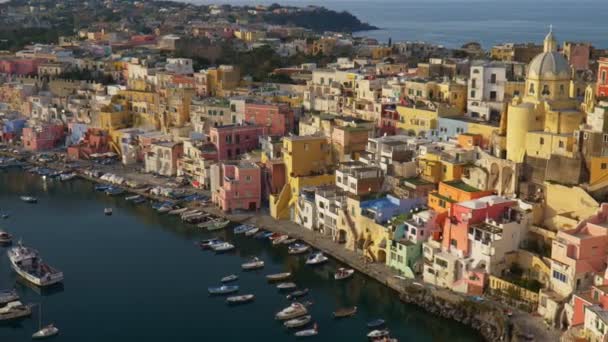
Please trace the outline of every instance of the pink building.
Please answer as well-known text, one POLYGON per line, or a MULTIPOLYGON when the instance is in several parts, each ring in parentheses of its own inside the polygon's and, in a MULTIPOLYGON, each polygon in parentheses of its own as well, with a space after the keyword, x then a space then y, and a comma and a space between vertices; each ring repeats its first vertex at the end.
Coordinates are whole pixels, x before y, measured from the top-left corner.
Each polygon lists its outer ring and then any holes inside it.
POLYGON ((32 75, 36 74, 38 70, 38 66, 47 60, 32 58, 12 58, 10 59, 4 59, 0 60, 0 73, 4 73, 16 75, 32 75))
POLYGON ((216 147, 219 160, 228 160, 233 159, 239 155, 256 149, 259 145, 259 137, 267 134, 267 128, 262 126, 254 125, 224 125, 226 126, 211 127, 209 135, 211 143, 216 147))
POLYGON ((257 103, 245 103, 245 120, 246 122, 258 125, 267 126, 269 130, 268 134, 274 136, 284 136, 293 131, 295 123, 294 111, 287 104, 257 103))
POLYGON ((64 125, 49 124, 41 126, 23 128, 22 137, 23 146, 28 150, 33 151, 40 151, 55 149, 59 144, 63 142, 65 135, 65 129, 64 125))
POLYGON ((219 186, 216 192, 212 194, 212 199, 223 211, 228 212, 235 210, 256 210, 260 209, 261 203, 261 168, 257 165, 248 161, 239 161, 237 162, 223 162, 220 166, 220 179, 219 186))

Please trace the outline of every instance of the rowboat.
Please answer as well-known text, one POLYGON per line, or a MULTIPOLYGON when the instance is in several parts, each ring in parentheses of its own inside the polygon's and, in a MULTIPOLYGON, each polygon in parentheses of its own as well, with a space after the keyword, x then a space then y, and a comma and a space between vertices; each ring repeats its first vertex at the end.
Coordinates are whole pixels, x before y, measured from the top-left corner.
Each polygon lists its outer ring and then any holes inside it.
POLYGON ((236 285, 221 285, 223 286, 215 287, 210 287, 208 288, 208 292, 213 295, 220 295, 233 293, 238 291, 240 286, 236 285))
POLYGON ((169 215, 180 215, 190 209, 186 207, 183 208, 180 208, 174 209, 168 212, 169 215))
POLYGON ((252 236, 259 232, 260 229, 257 227, 252 226, 251 229, 250 229, 243 234, 246 236, 252 236))
POLYGON ((309 290, 308 288, 304 288, 306 289, 298 290, 294 291, 286 296, 286 299, 291 300, 301 297, 302 297, 308 294, 309 290))
POLYGON ((383 326, 384 326, 385 322, 383 319, 375 319, 375 320, 368 322, 367 325, 368 328, 373 329, 383 326))
POLYGON ((223 243, 215 244, 211 245, 211 249, 217 253, 221 253, 229 251, 234 249, 236 247, 235 246, 227 242, 221 242, 223 243))
POLYGON ((281 281, 289 278, 290 276, 291 278, 291 272, 282 272, 284 273, 271 274, 266 276, 266 279, 270 282, 277 281, 281 281))
POLYGON ((306 315, 308 311, 306 307, 300 303, 295 302, 297 303, 293 303, 289 306, 280 311, 275 315, 275 319, 280 320, 287 320, 295 318, 304 315, 306 315))
POLYGON ((308 252, 310 248, 308 245, 300 244, 296 243, 288 247, 288 253, 292 255, 302 254, 308 252))
POLYGON ((357 312, 357 308, 355 305, 354 307, 346 308, 342 308, 338 309, 334 312, 333 313, 334 318, 342 318, 354 316, 357 312))
POLYGON ((42 339, 51 337, 57 335, 59 332, 58 328, 57 328, 52 324, 50 324, 41 329, 32 335, 33 340, 34 339, 42 339))
POLYGON ((336 280, 343 280, 352 277, 355 271, 353 269, 339 268, 338 269, 335 273, 334 276, 335 281, 336 280))
POLYGON ((291 282, 284 282, 286 283, 281 283, 276 286, 278 290, 289 290, 294 289, 298 286, 295 283, 291 282))
POLYGON ((247 232, 253 228, 252 226, 246 225, 239 225, 233 229, 233 233, 236 235, 243 234, 247 232))
POLYGON ((223 241, 219 239, 213 238, 215 239, 209 239, 200 241, 199 243, 199 247, 202 249, 210 249, 212 246, 213 245, 222 243, 223 241))
POLYGON ((241 266, 243 270, 253 270, 260 269, 264 267, 264 261, 260 260, 259 258, 255 257, 250 261, 242 264, 241 266))
POLYGON ((328 261, 328 258, 321 253, 322 252, 318 252, 311 255, 307 258, 306 263, 308 265, 318 265, 324 263, 328 261))
POLYGON ((247 294, 243 295, 237 296, 232 296, 227 298, 226 301, 227 304, 241 304, 253 301, 256 297, 252 294, 247 294))
POLYGON ((279 236, 274 239, 272 239, 272 245, 277 245, 281 244, 285 241, 289 239, 290 238, 286 235, 282 235, 280 236, 279 236))
POLYGON ((307 329, 299 331, 298 330, 295 334, 294 332, 294 336, 299 337, 305 337, 316 336, 318 333, 318 328, 316 323, 312 329, 307 329))
POLYGON ((140 195, 130 195, 132 196, 127 196, 126 195, 125 200, 130 201, 134 201, 140 198, 142 198, 142 196, 140 195))
POLYGON ((16 290, 12 289, 14 290, 6 290, 0 291, 0 306, 5 304, 11 302, 15 301, 19 299, 19 296, 16 290))
POLYGON ((238 280, 238 276, 234 274, 233 274, 226 276, 221 279, 222 284, 223 283, 227 283, 232 282, 238 280))
POLYGON ((284 240, 281 242, 280 243, 284 245, 290 245, 296 242, 298 240, 294 238, 289 238, 285 240, 284 240))
POLYGON ((389 331, 385 329, 381 330, 374 330, 367 334, 368 337, 371 338, 376 338, 385 337, 389 335, 389 331))
POLYGON ((288 320, 284 322, 284 326, 287 328, 296 328, 301 327, 309 323, 312 319, 313 318, 309 315, 304 315, 306 316, 303 316, 288 320))
POLYGON ((230 222, 231 221, 219 218, 212 221, 212 222, 207 228, 208 231, 212 231, 222 229, 226 227, 230 222))

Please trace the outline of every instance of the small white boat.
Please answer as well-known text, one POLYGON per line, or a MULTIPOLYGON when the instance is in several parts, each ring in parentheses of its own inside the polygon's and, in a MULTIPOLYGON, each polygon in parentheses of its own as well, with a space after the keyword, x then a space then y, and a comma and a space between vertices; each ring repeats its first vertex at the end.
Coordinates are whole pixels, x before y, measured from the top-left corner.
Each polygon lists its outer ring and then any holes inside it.
POLYGON ((227 297, 226 302, 229 304, 241 304, 250 302, 254 300, 255 296, 252 294, 245 294, 243 295, 227 297))
POLYGON ((221 295, 233 293, 238 291, 240 286, 236 285, 221 285, 223 286, 215 287, 210 287, 208 288, 208 292, 212 295, 221 295))
POLYGON ((245 236, 252 236, 256 234, 260 229, 257 227, 252 227, 252 228, 244 233, 245 236))
POLYGON ((284 282, 286 283, 281 283, 276 286, 278 290, 291 290, 296 288, 297 286, 295 283, 291 282, 284 282))
POLYGON ((105 208, 104 210, 104 214, 108 216, 112 215, 113 213, 113 212, 112 208, 105 208))
POLYGON ((236 247, 235 246, 227 242, 224 242, 222 243, 211 245, 211 249, 217 253, 220 253, 229 251, 234 249, 236 247))
POLYGON ((241 266, 243 270, 254 270, 263 268, 265 264, 264 261, 260 260, 259 258, 255 257, 250 261, 246 263, 243 263, 241 266))
POLYGON ((232 282, 238 280, 238 276, 234 274, 233 274, 226 276, 221 279, 222 284, 223 283, 227 283, 232 282))
POLYGON ((290 245, 296 242, 298 240, 294 238, 289 238, 281 242, 281 244, 286 245, 290 245))
POLYGON ((73 173, 60 174, 59 177, 61 181, 68 181, 75 178, 76 177, 76 173, 71 172, 73 173))
POLYGON ((349 278, 353 276, 355 272, 353 269, 339 268, 338 269, 335 273, 334 276, 335 281, 336 280, 343 280, 349 278))
POLYGON ((385 337, 389 335, 389 331, 385 329, 381 330, 374 330, 367 334, 368 337, 371 338, 376 338, 385 337))
POLYGON ((187 207, 182 208, 174 209, 168 212, 169 215, 179 215, 189 210, 187 207))
POLYGON ((219 230, 225 228, 230 222, 231 221, 219 218, 218 219, 212 220, 212 222, 207 226, 207 230, 210 231, 219 230))
POLYGON ((314 336, 318 335, 318 329, 317 324, 315 324, 312 329, 307 329, 298 331, 294 333, 294 336, 299 337, 307 337, 314 336))
POLYGON ((289 236, 287 235, 281 235, 272 240, 272 245, 277 245, 281 244, 285 241, 289 239, 289 236))
POLYGON ((303 305, 303 304, 295 302, 297 303, 292 303, 291 305, 284 309, 280 311, 275 315, 275 319, 280 320, 287 320, 295 318, 301 316, 306 315, 308 312, 307 308, 303 305))
POLYGON ((304 326, 309 323, 312 319, 311 315, 307 315, 288 320, 284 322, 284 326, 287 328, 296 328, 304 326))
POLYGON ((39 305, 39 330, 35 333, 32 336, 33 339, 42 339, 51 337, 56 335, 60 332, 59 331, 53 324, 50 324, 44 327, 42 327, 42 305, 39 305))
POLYGON ((291 272, 282 272, 284 273, 271 274, 266 276, 266 279, 270 282, 277 281, 281 281, 287 279, 292 276, 291 272))
POLYGON ((167 213, 174 209, 173 208, 171 205, 164 205, 157 209, 157 212, 162 213, 167 213))
POLYGON ((311 255, 307 258, 306 263, 308 265, 318 265, 324 263, 328 261, 328 258, 321 253, 322 252, 318 252, 311 255))
POLYGON ((125 200, 129 201, 133 201, 137 200, 141 198, 143 198, 143 196, 139 195, 130 195, 132 196, 127 196, 126 195, 125 200))
POLYGON ((34 204, 32 203, 37 203, 37 198, 32 196, 21 196, 20 199, 24 202, 34 204))
POLYGON ((288 247, 288 253, 292 255, 302 254, 307 252, 311 249, 310 248, 308 245, 300 244, 297 243, 292 245, 288 247))

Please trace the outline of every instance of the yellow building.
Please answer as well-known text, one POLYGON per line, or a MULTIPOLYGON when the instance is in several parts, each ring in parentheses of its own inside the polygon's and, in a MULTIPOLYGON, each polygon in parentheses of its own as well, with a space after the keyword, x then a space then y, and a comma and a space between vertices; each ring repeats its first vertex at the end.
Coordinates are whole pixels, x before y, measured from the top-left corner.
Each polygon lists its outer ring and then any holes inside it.
POLYGON ((439 83, 434 81, 418 80, 410 80, 405 82, 405 87, 408 98, 415 100, 431 101, 448 104, 451 106, 456 107, 462 113, 466 112, 467 104, 467 87, 466 85, 453 82, 443 82, 439 83))
POLYGON ((266 37, 266 33, 263 31, 240 30, 239 30, 234 32, 235 37, 248 43, 255 42, 266 37))
POLYGON ((414 105, 409 106, 401 105, 397 106, 397 111, 399 115, 399 121, 397 124, 397 128, 412 136, 425 136, 430 133, 431 130, 437 129, 439 117, 452 117, 461 116, 462 114, 458 108, 430 102, 419 102, 414 105))
POLYGON ((333 170, 331 148, 326 137, 320 136, 289 136, 283 138, 283 161, 285 165, 286 175, 286 183, 278 194, 274 194, 270 195, 269 202, 271 216, 276 219, 293 219, 298 215, 296 203, 300 190, 304 187, 327 185, 331 185, 335 184, 335 176, 333 170))
POLYGON ((544 43, 544 52, 535 57, 529 65, 523 97, 516 97, 509 106, 507 114, 507 159, 517 162, 522 162, 527 153, 550 155, 557 151, 552 150, 554 139, 559 147, 562 142, 565 150, 568 146, 568 141, 561 138, 549 139, 549 135, 571 136, 574 131, 583 120, 584 115, 579 109, 577 101, 570 98, 571 69, 565 57, 557 51, 557 42, 552 31, 546 37, 544 43), (544 144, 546 139, 551 140, 550 145, 539 150, 539 145, 544 144), (536 136, 528 138, 530 132, 536 132, 536 136), (544 136, 539 136, 538 132, 542 132, 544 136))
POLYGON ((461 179, 462 176, 465 169, 466 163, 462 162, 457 162, 444 158, 442 159, 440 155, 436 153, 427 153, 418 159, 418 168, 420 177, 425 180, 434 183, 444 182, 461 179))

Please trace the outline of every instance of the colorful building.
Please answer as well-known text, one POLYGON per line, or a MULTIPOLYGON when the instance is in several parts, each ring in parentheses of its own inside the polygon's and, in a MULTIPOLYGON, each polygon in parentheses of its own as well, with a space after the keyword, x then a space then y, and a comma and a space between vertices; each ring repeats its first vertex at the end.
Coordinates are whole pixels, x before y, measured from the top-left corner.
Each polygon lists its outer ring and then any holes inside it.
POLYGON ((209 138, 212 144, 216 147, 219 160, 229 160, 237 158, 240 155, 244 153, 249 152, 259 147, 259 137, 267 134, 267 128, 263 126, 253 125, 225 125, 227 126, 210 127, 209 138))
POLYGON ((22 141, 25 149, 31 151, 42 151, 54 149, 62 144, 65 138, 65 126, 60 124, 46 124, 33 127, 25 127, 22 131, 22 141))
POLYGON ((268 135, 280 136, 284 136, 294 131, 295 123, 294 111, 286 104, 256 103, 245 103, 245 114, 244 121, 248 123, 268 127, 268 135))
POLYGON ((226 212, 231 212, 235 210, 259 210, 261 206, 261 170, 259 166, 249 161, 238 161, 234 162, 222 162, 218 165, 212 167, 219 167, 219 178, 218 187, 216 191, 212 193, 212 200, 222 210, 226 212))

